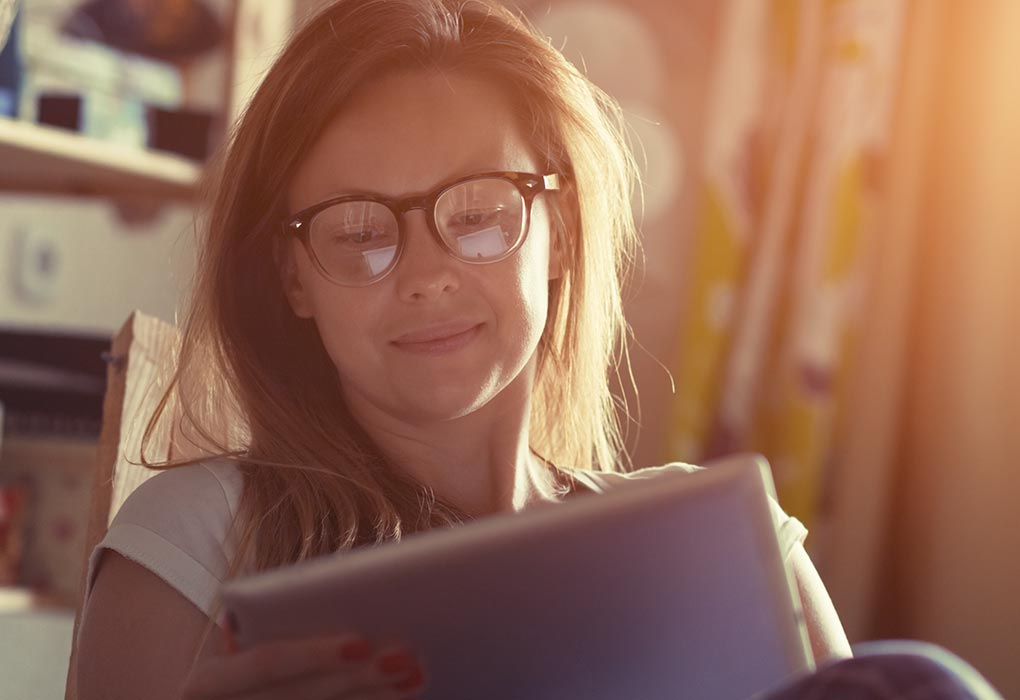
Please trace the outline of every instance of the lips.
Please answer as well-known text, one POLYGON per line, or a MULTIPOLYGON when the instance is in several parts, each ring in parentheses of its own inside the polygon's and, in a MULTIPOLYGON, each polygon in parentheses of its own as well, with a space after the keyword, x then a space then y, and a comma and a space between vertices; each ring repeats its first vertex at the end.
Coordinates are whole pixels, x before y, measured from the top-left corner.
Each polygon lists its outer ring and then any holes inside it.
POLYGON ((419 343, 428 343, 456 336, 474 328, 480 324, 474 321, 455 321, 432 325, 403 334, 392 341, 394 344, 403 345, 419 343))

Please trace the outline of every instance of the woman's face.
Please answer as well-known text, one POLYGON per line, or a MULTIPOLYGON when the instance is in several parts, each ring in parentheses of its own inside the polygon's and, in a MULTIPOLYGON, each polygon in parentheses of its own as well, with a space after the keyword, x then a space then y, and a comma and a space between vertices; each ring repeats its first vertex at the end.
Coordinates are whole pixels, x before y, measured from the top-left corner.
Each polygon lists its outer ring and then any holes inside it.
MULTIPOLYGON (((550 255, 550 194, 540 194, 534 200, 528 239, 511 257, 488 265, 473 265, 451 258, 430 234, 424 210, 412 210, 404 215, 405 247, 395 270, 368 287, 342 287, 323 277, 296 237, 288 242, 283 269, 284 284, 293 310, 300 317, 314 319, 326 350, 337 368, 347 402, 356 416, 369 420, 380 414, 415 424, 461 417, 491 403, 496 413, 527 401, 532 381, 530 365, 546 321, 549 282, 559 265, 550 255), (473 329, 441 348, 400 342, 400 338, 445 326, 473 329)), ((489 171, 521 171, 542 175, 538 161, 531 155, 506 97, 494 85, 453 72, 420 72, 395 73, 361 88, 326 129, 299 167, 287 193, 291 214, 339 194, 368 193, 395 198, 427 193, 454 178, 489 171)))

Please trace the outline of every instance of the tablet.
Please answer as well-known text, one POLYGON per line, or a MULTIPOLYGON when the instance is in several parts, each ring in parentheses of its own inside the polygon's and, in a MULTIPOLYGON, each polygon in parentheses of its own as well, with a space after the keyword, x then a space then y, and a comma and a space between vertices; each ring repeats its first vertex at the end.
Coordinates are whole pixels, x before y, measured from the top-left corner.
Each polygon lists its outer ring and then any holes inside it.
POLYGON ((767 463, 758 456, 725 462, 695 473, 666 470, 652 478, 629 481, 610 491, 518 513, 492 516, 461 526, 417 534, 396 543, 331 555, 225 583, 222 592, 226 613, 232 616, 240 648, 272 640, 357 630, 379 644, 404 643, 421 658, 428 678, 421 699, 584 700, 743 700, 811 667, 811 657, 794 584, 783 562, 767 498, 773 487, 767 463))

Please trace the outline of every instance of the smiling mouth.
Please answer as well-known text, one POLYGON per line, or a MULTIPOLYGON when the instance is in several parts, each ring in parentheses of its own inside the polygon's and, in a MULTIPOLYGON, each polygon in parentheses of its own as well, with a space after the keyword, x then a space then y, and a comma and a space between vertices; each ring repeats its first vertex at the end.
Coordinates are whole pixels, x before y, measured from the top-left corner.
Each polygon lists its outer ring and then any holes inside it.
POLYGON ((471 343, 479 333, 483 324, 478 324, 465 330, 441 337, 424 340, 407 341, 407 340, 392 341, 393 345, 399 349, 418 354, 442 354, 460 349, 471 343))

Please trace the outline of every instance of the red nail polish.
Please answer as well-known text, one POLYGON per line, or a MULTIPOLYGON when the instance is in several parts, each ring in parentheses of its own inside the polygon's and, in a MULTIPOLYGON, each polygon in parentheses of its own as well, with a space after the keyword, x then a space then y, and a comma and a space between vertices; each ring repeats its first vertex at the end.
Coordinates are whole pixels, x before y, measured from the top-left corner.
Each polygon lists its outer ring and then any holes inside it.
POLYGON ((339 654, 341 659, 348 661, 364 661, 371 657, 373 650, 371 643, 366 640, 358 640, 347 641, 341 645, 339 654))
POLYGON ((414 660, 407 651, 397 651, 388 653, 380 656, 378 663, 379 670, 386 674, 395 674, 404 672, 414 665, 414 660))

